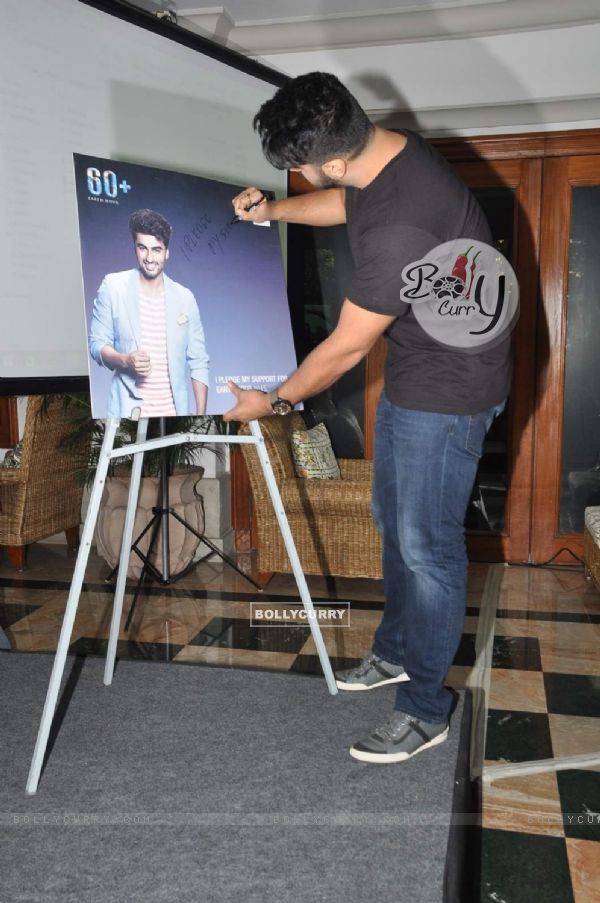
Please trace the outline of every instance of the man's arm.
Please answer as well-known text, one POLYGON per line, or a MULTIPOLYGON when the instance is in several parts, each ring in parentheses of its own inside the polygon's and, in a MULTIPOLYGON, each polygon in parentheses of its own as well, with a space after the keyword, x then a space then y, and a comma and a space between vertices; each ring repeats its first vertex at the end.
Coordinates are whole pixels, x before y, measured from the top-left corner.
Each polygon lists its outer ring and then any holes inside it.
POLYGON ((197 303, 192 293, 185 289, 186 293, 188 317, 186 357, 193 382, 207 386, 209 381, 209 357, 207 352, 204 331, 197 303))
POLYGON ((89 332, 89 348, 91 356, 101 365, 113 370, 127 370, 135 375, 144 376, 148 375, 151 369, 151 362, 147 353, 141 349, 127 354, 118 352, 114 347, 115 338, 111 291, 109 284, 110 275, 102 281, 95 299, 89 332))
MULTIPOLYGON (((312 396, 332 385, 341 375, 349 370, 362 359, 396 317, 370 312, 346 299, 343 304, 338 324, 333 332, 311 352, 296 371, 278 389, 280 396, 293 404, 312 396)), ((224 420, 238 420, 244 422, 273 413, 268 396, 256 390, 242 390, 232 382, 228 386, 237 399, 236 405, 224 415, 224 420)))
POLYGON ((258 202, 263 195, 261 190, 251 186, 233 199, 232 203, 236 214, 243 221, 260 223, 269 220, 273 220, 313 226, 330 226, 344 224, 346 220, 345 203, 345 189, 336 187, 271 201, 265 199, 252 211, 247 210, 251 205, 258 202))
POLYGON ((195 379, 192 379, 192 386, 194 394, 196 407, 196 415, 200 416, 204 415, 206 411, 207 395, 207 386, 203 383, 195 379))
MULTIPOLYGON (((108 360, 103 357, 102 352, 106 347, 113 348, 114 344, 114 330, 111 293, 108 284, 108 277, 104 278, 100 286, 94 301, 88 339, 90 353, 94 360, 101 366, 110 366, 108 360)), ((112 368, 117 366, 116 362, 112 368)))

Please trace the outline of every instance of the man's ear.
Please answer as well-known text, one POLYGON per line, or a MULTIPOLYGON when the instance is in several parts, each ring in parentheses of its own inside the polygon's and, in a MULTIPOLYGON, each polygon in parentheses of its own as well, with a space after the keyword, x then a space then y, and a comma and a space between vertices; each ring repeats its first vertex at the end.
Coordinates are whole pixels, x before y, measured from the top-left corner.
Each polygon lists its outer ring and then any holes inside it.
POLYGON ((345 160, 341 158, 334 158, 322 164, 321 168, 325 176, 330 179, 336 181, 343 179, 346 174, 347 168, 347 164, 345 160))
POLYGON ((169 250, 167 247, 165 255, 165 260, 168 260, 169 258, 169 250))

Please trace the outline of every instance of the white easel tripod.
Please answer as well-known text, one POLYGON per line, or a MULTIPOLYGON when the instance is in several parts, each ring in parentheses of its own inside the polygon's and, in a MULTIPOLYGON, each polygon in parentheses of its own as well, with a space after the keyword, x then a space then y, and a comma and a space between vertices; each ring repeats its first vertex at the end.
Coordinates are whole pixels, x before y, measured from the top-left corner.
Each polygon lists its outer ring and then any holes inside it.
POLYGON ((113 678, 117 645, 143 460, 144 452, 185 442, 206 443, 253 444, 256 448, 296 581, 329 691, 333 695, 338 692, 311 598, 276 482, 263 437, 257 420, 250 423, 251 435, 222 436, 181 433, 146 441, 148 418, 139 419, 136 443, 115 449, 114 442, 120 419, 112 418, 106 421, 104 438, 84 526, 79 550, 41 720, 26 786, 27 793, 34 794, 38 786, 71 638, 102 494, 111 459, 133 454, 133 462, 130 488, 124 526, 103 683, 110 686, 113 678))

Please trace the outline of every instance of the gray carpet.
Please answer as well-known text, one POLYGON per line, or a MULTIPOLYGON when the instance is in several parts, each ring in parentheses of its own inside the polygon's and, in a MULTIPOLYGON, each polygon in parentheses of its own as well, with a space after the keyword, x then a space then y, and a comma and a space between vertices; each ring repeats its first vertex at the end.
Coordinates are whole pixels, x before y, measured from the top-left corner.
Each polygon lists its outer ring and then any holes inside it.
POLYGON ((376 766, 355 762, 347 753, 352 742, 375 726, 393 707, 394 689, 330 697, 323 679, 299 675, 120 660, 111 688, 102 686, 103 659, 69 659, 53 746, 36 796, 28 796, 24 789, 53 659, 48 655, 0 654, 2 750, 0 900, 52 903, 134 903, 172 900, 217 903, 300 903, 393 900, 399 903, 441 903, 463 700, 459 702, 448 741, 400 765, 376 766))

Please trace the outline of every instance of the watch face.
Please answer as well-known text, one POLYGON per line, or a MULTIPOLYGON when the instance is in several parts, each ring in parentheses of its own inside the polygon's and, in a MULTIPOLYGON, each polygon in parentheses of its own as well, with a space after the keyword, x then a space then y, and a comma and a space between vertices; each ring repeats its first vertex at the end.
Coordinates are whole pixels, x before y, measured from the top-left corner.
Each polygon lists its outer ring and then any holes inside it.
POLYGON ((290 413, 292 409, 292 406, 290 402, 284 399, 277 397, 272 403, 272 408, 275 414, 284 415, 290 413))

